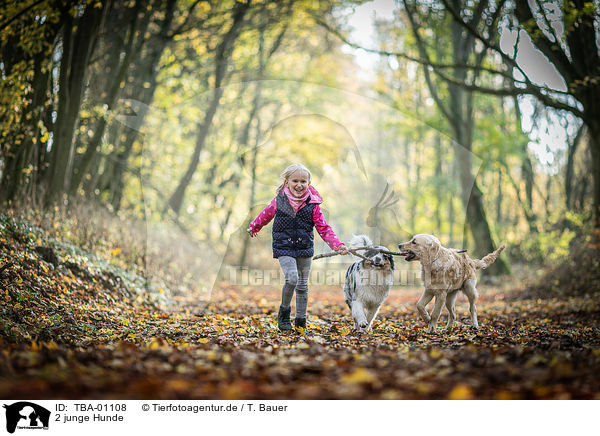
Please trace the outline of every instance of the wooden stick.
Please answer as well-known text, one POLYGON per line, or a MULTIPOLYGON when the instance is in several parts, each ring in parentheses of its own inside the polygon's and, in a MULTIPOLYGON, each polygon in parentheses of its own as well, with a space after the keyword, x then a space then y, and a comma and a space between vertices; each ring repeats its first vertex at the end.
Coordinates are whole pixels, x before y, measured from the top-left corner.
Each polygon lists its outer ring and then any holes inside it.
POLYGON ((357 252, 358 249, 349 249, 348 251, 358 257, 363 259, 364 260, 369 261, 370 259, 357 252))
MULTIPOLYGON (((358 247, 356 248, 348 249, 348 253, 349 252, 365 260, 368 260, 368 258, 356 252, 359 251, 366 249, 376 251, 381 253, 400 256, 405 256, 409 254, 407 253, 390 251, 373 247, 358 247)), ((341 255, 343 253, 337 252, 331 252, 329 253, 319 254, 314 256, 313 260, 341 255)), ((460 250, 456 250, 457 253, 462 253, 468 251, 465 249, 460 250)))
MULTIPOLYGON (((368 258, 356 252, 366 250, 371 250, 376 251, 382 253, 394 255, 405 256, 406 254, 398 252, 394 252, 387 250, 371 247, 355 247, 357 248, 348 249, 349 252, 363 259, 368 260, 368 258)), ((329 253, 314 255, 313 260, 340 255, 340 252, 331 252, 329 253)))

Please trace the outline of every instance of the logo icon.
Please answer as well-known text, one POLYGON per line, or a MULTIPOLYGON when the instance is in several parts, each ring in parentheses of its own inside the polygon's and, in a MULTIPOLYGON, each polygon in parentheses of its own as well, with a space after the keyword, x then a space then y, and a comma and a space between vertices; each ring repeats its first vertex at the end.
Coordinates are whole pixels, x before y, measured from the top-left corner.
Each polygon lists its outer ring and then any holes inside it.
POLYGON ((17 402, 11 405, 2 405, 6 410, 6 428, 9 433, 14 433, 16 428, 23 429, 48 429, 51 412, 45 408, 34 403, 22 401, 23 402, 17 402))

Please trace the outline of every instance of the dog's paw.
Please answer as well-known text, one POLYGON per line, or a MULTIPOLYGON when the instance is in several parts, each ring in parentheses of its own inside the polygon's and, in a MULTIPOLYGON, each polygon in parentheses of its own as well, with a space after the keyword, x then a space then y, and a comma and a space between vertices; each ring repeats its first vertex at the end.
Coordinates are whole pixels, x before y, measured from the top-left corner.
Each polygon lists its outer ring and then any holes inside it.
POLYGON ((435 333, 436 331, 436 330, 435 326, 430 325, 426 330, 426 333, 435 333))

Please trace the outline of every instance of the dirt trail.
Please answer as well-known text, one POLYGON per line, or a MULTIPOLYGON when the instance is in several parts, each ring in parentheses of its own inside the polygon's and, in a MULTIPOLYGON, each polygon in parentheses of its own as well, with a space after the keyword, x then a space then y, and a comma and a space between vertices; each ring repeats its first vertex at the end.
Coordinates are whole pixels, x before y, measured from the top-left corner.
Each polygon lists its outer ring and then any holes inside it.
MULTIPOLYGON (((23 300, 13 314, 31 324, 50 308, 62 317, 71 320, 32 338, 31 342, 18 344, 0 336, 0 395, 4 398, 94 398, 163 399, 208 398, 231 399, 446 399, 600 398, 600 308, 597 299, 589 296, 558 300, 518 300, 517 291, 507 294, 495 288, 483 287, 478 305, 481 330, 470 329, 466 299, 461 296, 457 302, 458 323, 453 331, 426 335, 424 325, 417 317, 414 306, 420 290, 395 287, 379 314, 372 333, 358 335, 351 330, 351 319, 338 287, 310 287, 308 332, 283 334, 276 329, 275 314, 279 297, 279 289, 221 285, 214 291, 209 305, 201 309, 194 298, 180 300, 181 309, 166 313, 142 303, 130 305, 81 281, 56 293, 46 290, 45 305, 23 300)), ((13 303, 7 292, 6 301, 13 303)), ((446 319, 443 313, 440 328, 446 319)))

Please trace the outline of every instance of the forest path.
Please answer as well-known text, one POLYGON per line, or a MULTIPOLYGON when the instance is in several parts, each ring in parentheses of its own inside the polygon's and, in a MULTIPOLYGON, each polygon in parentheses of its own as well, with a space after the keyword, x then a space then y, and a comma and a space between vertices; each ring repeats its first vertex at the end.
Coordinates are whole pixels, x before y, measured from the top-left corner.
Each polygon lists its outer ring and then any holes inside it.
MULTIPOLYGON (((519 299, 519 290, 507 292, 491 286, 482 286, 478 303, 480 330, 471 329, 466 298, 460 295, 457 302, 458 321, 454 331, 425 334, 425 324, 418 319, 414 306, 421 290, 394 286, 369 334, 357 334, 351 330, 351 318, 339 287, 311 286, 309 300, 309 325, 305 334, 279 332, 276 327, 276 312, 279 301, 279 288, 238 286, 221 283, 213 293, 209 305, 200 308, 195 297, 179 300, 179 309, 167 312, 152 307, 140 299, 133 304, 113 293, 118 289, 103 289, 70 273, 56 289, 51 277, 31 277, 23 270, 18 277, 31 285, 15 297, 16 290, 6 290, 5 301, 13 303, 11 319, 18 319, 31 333, 31 343, 3 341, 0 356, 0 395, 4 398, 25 398, 226 399, 461 399, 600 398, 600 304, 592 296, 545 300, 519 299), (25 298, 28 292, 42 292, 33 285, 34 280, 48 281, 46 290, 37 299, 25 298), (15 307, 14 299, 23 296, 15 307)), ((439 327, 446 321, 443 312, 439 327)))

